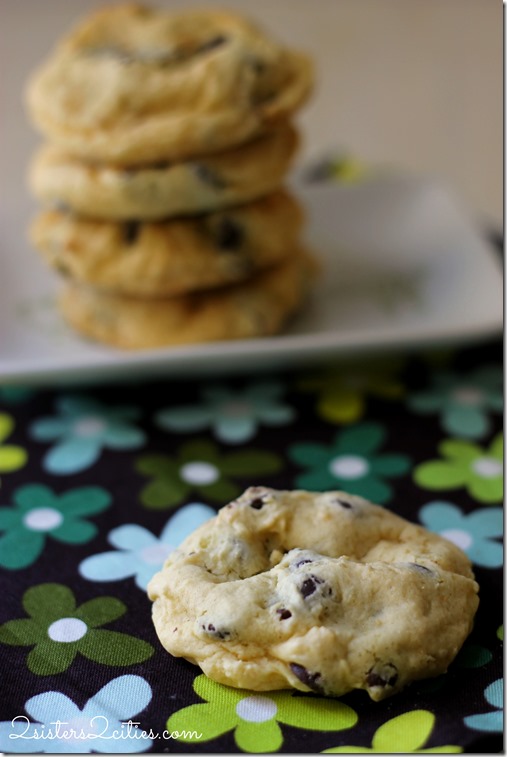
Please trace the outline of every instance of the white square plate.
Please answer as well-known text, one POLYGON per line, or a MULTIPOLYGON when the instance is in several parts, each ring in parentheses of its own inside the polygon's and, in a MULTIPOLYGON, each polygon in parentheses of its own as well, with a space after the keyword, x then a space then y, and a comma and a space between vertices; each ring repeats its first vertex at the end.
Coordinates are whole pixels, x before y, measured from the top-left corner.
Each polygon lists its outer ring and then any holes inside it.
POLYGON ((279 368, 384 349, 473 341, 502 332, 503 304, 502 270, 497 253, 482 237, 451 195, 436 183, 407 176, 385 175, 354 185, 325 184, 293 187, 308 210, 307 242, 322 260, 322 274, 308 303, 283 335, 267 338, 196 345, 139 352, 125 352, 87 342, 66 328, 56 313, 53 302, 57 284, 54 274, 46 270, 26 241, 27 212, 14 213, 0 233, 2 252, 0 260, 0 380, 5 383, 41 383, 119 379, 131 376, 200 376, 221 371, 243 372, 266 368, 279 368))

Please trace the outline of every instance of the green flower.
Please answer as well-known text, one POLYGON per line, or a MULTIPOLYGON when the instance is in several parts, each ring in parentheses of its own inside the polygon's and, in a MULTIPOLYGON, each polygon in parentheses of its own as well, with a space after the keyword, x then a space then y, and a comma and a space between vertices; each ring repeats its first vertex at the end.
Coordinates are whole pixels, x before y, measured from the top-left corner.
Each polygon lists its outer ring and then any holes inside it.
POLYGON ((18 446, 3 444, 4 440, 8 438, 14 429, 14 422, 11 416, 5 413, 0 413, 0 473, 6 473, 14 471, 24 466, 27 460, 27 455, 25 450, 18 446))
POLYGON ((34 391, 30 388, 16 385, 5 385, 0 387, 0 400, 6 404, 18 404, 29 400, 34 395, 34 391))
POLYGON ((13 497, 15 508, 0 507, 0 532, 6 532, 0 538, 0 566, 10 569, 20 569, 31 565, 39 556, 43 550, 48 536, 64 544, 82 544, 91 540, 97 532, 97 527, 83 517, 100 513, 110 505, 111 498, 108 492, 99 487, 83 487, 70 490, 58 496, 52 490, 45 486, 37 484, 30 484, 21 487, 15 491, 13 497))
POLYGON ((11 620, 0 626, 0 643, 16 646, 33 646, 27 657, 27 666, 32 673, 39 675, 51 675, 66 671, 78 654, 98 663, 113 666, 124 666, 143 662, 153 654, 154 650, 149 643, 126 634, 100 628, 125 614, 127 607, 114 597, 100 597, 92 599, 77 607, 73 592, 63 584, 47 583, 32 587, 23 594, 23 606, 29 618, 11 620))
POLYGON ((339 731, 352 727, 358 720, 356 712, 337 699, 328 699, 312 696, 295 695, 289 691, 278 691, 261 694, 233 688, 216 683, 203 674, 194 679, 194 690, 207 703, 191 705, 173 714, 167 722, 167 730, 172 733, 180 732, 179 741, 192 742, 210 741, 233 729, 237 747, 243 751, 253 753, 273 752, 279 749, 283 742, 283 733, 277 721, 293 727, 322 731, 339 731), (195 737, 185 738, 193 730, 195 737))
POLYGON ((450 745, 435 747, 426 749, 422 748, 430 736, 435 722, 435 714, 425 710, 414 710, 391 719, 378 728, 373 737, 371 748, 355 746, 344 746, 326 749, 323 753, 382 753, 386 754, 401 753, 459 753, 463 751, 461 747, 450 745))
POLYGON ((229 476, 246 476, 263 475, 276 472, 281 468, 281 459, 273 453, 254 450, 237 451, 221 455, 214 443, 204 440, 194 440, 183 445, 176 458, 161 454, 146 455, 139 458, 136 465, 137 471, 154 479, 141 491, 141 500, 146 507, 160 509, 177 506, 192 492, 197 492, 203 499, 223 503, 234 499, 241 494, 243 488, 229 480, 229 476))
POLYGON ((402 475, 410 469, 410 460, 407 456, 395 453, 377 454, 384 442, 386 434, 385 429, 378 423, 364 423, 339 432, 331 446, 318 443, 310 443, 296 444, 289 449, 289 456, 298 464, 311 470, 296 477, 297 486, 310 490, 325 490, 342 489, 353 494, 359 495, 381 504, 387 501, 392 493, 392 488, 382 479, 402 475))
POLYGON ((503 436, 500 432, 494 439, 489 448, 485 449, 469 441, 454 439, 446 440, 439 445, 439 451, 446 460, 429 461, 418 466, 415 471, 414 479, 420 486, 434 490, 447 490, 465 486, 470 495, 477 500, 488 504, 501 501, 503 494, 503 436))
POLYGON ((404 392, 403 384, 393 378, 393 367, 391 363, 387 365, 377 363, 373 364, 355 365, 344 370, 342 366, 335 366, 315 374, 311 374, 303 378, 298 387, 304 391, 314 391, 318 393, 317 412, 321 417, 330 422, 340 424, 356 422, 364 415, 367 395, 388 399, 395 399, 401 396, 404 392))

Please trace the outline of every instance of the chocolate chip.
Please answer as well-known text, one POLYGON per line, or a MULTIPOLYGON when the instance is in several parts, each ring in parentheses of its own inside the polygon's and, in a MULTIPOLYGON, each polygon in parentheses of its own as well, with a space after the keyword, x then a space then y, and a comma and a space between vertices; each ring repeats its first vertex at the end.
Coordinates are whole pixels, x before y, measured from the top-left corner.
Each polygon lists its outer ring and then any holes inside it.
POLYGON ((336 499, 335 502, 342 507, 346 509, 352 509, 352 504, 349 502, 345 500, 340 499, 336 499))
POLYGON ((323 580, 315 576, 311 576, 304 580, 299 589, 304 599, 311 595, 317 590, 317 586, 323 583, 323 580))
POLYGON ((215 625, 211 623, 206 624, 202 624, 201 626, 204 631, 215 638, 220 639, 225 639, 231 635, 230 631, 222 629, 217 629, 215 625))
POLYGON ((188 47, 166 51, 162 50, 141 52, 137 54, 136 58, 141 62, 153 63, 164 66, 189 60, 196 55, 200 55, 211 51, 224 44, 228 38, 224 35, 217 35, 211 38, 194 48, 188 47))
POLYGON ((219 248, 223 250, 232 251, 239 249, 243 242, 244 238, 244 229, 238 222, 230 218, 224 217, 220 222, 216 230, 216 241, 219 248))
POLYGON ((226 182, 214 171, 205 164, 203 163, 195 163, 192 167, 196 175, 201 182, 215 189, 219 189, 221 190, 226 188, 226 182))
POLYGON ((218 35, 206 41, 195 50, 193 54, 198 54, 210 51, 226 43, 228 38, 224 35, 218 35))
POLYGON ((267 66, 265 62, 259 58, 255 56, 251 56, 247 59, 249 64, 257 75, 260 75, 266 72, 267 66))
POLYGON ((283 608, 275 610, 279 616, 279 619, 282 620, 288 619, 292 617, 292 613, 288 610, 284 608, 283 608))
POLYGON ((127 65, 135 63, 160 65, 163 66, 184 61, 191 58, 195 55, 206 53, 224 44, 227 40, 226 35, 216 35, 194 48, 168 49, 151 49, 130 51, 116 45, 108 45, 89 47, 84 51, 87 56, 106 58, 112 59, 122 64, 127 65))
POLYGON ((409 563, 409 566, 414 569, 422 573, 433 574, 433 571, 425 566, 422 565, 417 563, 409 563))
POLYGON ((321 680, 321 673, 311 673, 303 666, 296 663, 290 663, 290 669, 299 680, 314 692, 323 694, 324 692, 323 688, 320 682, 321 680))
POLYGON ((262 498, 256 498, 250 502, 248 505, 254 509, 259 510, 264 506, 265 502, 262 498))
POLYGON ((313 560, 311 560, 307 557, 303 557, 303 559, 298 561, 294 563, 294 567, 297 568, 298 568, 302 565, 304 565, 309 562, 313 562, 313 560))
POLYGON ((140 229, 140 224, 136 221, 128 221, 123 224, 123 239, 127 245, 133 245, 137 240, 139 235, 140 229))
POLYGON ((366 677, 366 681, 369 687, 380 687, 384 688, 387 686, 394 686, 398 679, 398 672, 396 667, 391 663, 387 663, 387 664, 371 668, 366 677))
POLYGON ((304 558, 294 563, 294 567, 297 568, 305 564, 311 563, 313 562, 312 560, 307 558, 304 558))

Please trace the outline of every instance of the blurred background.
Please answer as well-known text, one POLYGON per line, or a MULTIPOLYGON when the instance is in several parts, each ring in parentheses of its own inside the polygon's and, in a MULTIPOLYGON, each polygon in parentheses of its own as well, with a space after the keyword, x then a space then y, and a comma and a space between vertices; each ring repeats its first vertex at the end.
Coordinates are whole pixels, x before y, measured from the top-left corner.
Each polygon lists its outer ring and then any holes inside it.
MULTIPOLYGON (((300 162, 342 152, 369 164, 437 177, 457 194, 482 225, 501 230, 503 213, 503 7, 500 0, 297 0, 195 0, 159 0, 152 5, 177 8, 216 5, 240 10, 256 19, 287 44, 301 47, 313 56, 318 74, 318 86, 311 102, 299 118, 305 137, 300 162)), ((93 8, 106 4, 98 0, 2 0, 0 7, 0 47, 2 58, 1 204, 8 215, 9 208, 27 201, 24 179, 26 164, 38 139, 28 123, 23 110, 22 93, 27 76, 44 57, 56 40, 79 18, 93 8)))

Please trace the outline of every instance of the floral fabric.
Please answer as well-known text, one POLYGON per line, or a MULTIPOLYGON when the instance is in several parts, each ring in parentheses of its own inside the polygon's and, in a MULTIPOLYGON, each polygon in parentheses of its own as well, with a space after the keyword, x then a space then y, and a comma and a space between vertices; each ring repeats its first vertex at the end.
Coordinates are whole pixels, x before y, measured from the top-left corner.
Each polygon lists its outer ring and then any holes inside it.
POLYGON ((503 709, 502 542, 503 531, 502 345, 495 342, 474 348, 302 369, 270 376, 228 378, 221 381, 162 381, 87 388, 81 392, 3 387, 0 393, 0 627, 0 751, 18 753, 433 753, 494 753, 502 750, 503 709), (250 485, 320 490, 341 488, 364 496, 452 541, 470 556, 481 590, 481 602, 472 633, 446 675, 410 685, 402 694, 375 704, 360 690, 335 699, 289 691, 257 692, 238 690, 212 682, 196 667, 163 651, 154 631, 145 586, 186 535, 250 485))

